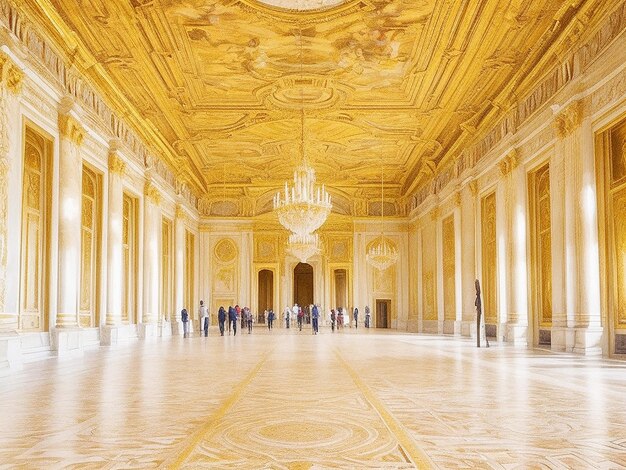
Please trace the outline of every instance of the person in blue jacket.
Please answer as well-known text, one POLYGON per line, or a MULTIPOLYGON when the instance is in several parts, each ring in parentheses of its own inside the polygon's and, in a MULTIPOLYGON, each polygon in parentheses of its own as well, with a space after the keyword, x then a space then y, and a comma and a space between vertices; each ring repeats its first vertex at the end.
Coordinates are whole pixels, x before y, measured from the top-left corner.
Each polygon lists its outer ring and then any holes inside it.
POLYGON ((228 311, 229 319, 229 324, 230 324, 233 331, 233 335, 236 335, 237 327, 237 314, 235 308, 231 306, 229 306, 229 313, 228 311))
POLYGON ((220 306, 218 313, 218 319, 220 332, 221 336, 224 336, 225 325, 226 319, 226 312, 223 306, 220 306))
POLYGON ((316 304, 314 304, 312 310, 312 318, 313 334, 318 334, 319 330, 319 310, 316 304))

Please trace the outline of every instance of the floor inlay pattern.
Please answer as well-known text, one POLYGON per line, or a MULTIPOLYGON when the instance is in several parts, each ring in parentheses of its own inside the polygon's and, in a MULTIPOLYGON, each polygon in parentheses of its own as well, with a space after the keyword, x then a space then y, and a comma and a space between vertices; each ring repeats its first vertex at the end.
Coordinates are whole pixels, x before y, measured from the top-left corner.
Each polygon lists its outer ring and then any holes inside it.
POLYGON ((500 346, 477 350, 471 341, 377 331, 345 330, 341 334, 273 331, 258 329, 252 335, 196 337, 167 339, 87 352, 84 357, 27 364, 23 371, 0 378, 0 468, 256 468, 281 469, 364 468, 598 469, 626 469, 626 363, 500 346))

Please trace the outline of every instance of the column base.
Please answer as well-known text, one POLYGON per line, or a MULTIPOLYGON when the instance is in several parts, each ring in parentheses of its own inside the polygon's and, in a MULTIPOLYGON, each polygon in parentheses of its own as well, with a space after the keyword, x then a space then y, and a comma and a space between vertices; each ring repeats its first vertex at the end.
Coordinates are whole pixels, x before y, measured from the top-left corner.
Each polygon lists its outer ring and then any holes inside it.
POLYGON ((159 336, 162 337, 171 337, 172 335, 172 325, 171 323, 167 321, 163 321, 160 326, 159 336))
POLYGON ((158 325, 155 323, 139 323, 137 326, 138 336, 140 339, 144 339, 155 338, 158 336, 158 325))
POLYGON ((116 345, 122 343, 128 342, 129 338, 129 328, 123 325, 112 326, 104 325, 106 326, 101 326, 100 333, 101 346, 109 346, 116 345))
POLYGON ((575 338, 573 352, 577 354, 588 355, 602 355, 603 351, 602 347, 603 343, 603 333, 604 331, 602 327, 592 327, 588 328, 575 329, 575 338))
POLYGON ((453 332, 454 336, 461 336, 462 328, 462 322, 460 321, 454 321, 453 324, 453 332))
POLYGON ((551 350, 562 352, 569 352, 586 355, 602 355, 603 327, 578 328, 569 327, 553 327, 551 330, 551 350))
POLYGON ((415 333, 419 332, 419 322, 416 320, 409 320, 407 323, 407 331, 410 332, 415 333))
POLYGON ((19 335, 15 332, 0 333, 0 377, 3 370, 21 370, 23 367, 23 362, 19 335))
POLYGON ((476 322, 477 321, 474 320, 470 321, 462 321, 460 322, 461 336, 465 337, 474 338, 476 337, 476 322))
POLYGON ((83 338, 80 328, 61 328, 57 327, 52 329, 51 333, 52 343, 52 348, 58 357, 75 356, 83 356, 83 338))
POLYGON ((183 336, 184 333, 183 329, 183 325, 182 321, 178 320, 176 320, 171 322, 171 327, 172 335, 175 336, 183 336))
POLYGON ((523 325, 507 324, 505 327, 505 342, 517 345, 528 345, 528 325, 523 325))

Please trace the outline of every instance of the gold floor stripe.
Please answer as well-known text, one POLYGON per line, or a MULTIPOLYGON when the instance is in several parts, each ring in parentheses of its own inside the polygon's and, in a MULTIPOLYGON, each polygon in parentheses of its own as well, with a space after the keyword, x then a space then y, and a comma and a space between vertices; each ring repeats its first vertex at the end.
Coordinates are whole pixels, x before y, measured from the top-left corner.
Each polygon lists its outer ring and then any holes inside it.
POLYGON ((419 448, 413 439, 408 433, 405 428, 393 415, 380 400, 363 381, 357 373, 343 358, 337 349, 335 351, 338 359, 367 400, 377 412, 386 426, 396 438, 407 456, 415 466, 421 469, 426 469, 437 468, 423 450, 419 448))
POLYGON ((179 469, 189 457, 193 451, 202 440, 210 437, 215 430, 218 424, 230 408, 239 400, 245 389, 258 373, 263 366, 272 351, 267 351, 259 362, 235 388, 228 398, 207 420, 204 425, 199 428, 190 439, 188 444, 176 459, 170 463, 164 464, 171 469, 179 469))

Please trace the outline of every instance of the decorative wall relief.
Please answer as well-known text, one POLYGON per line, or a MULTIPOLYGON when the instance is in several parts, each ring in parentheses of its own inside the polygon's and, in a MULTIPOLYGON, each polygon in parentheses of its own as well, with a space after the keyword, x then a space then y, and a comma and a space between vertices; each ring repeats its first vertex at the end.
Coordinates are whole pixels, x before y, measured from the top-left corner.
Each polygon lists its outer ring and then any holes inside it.
POLYGON ((237 248, 234 242, 230 239, 221 239, 215 246, 214 251, 214 255, 217 260, 222 263, 229 263, 233 261, 236 257, 238 252, 237 248))
POLYGON ((278 262, 277 243, 277 238, 275 237, 255 236, 255 262, 278 262))

